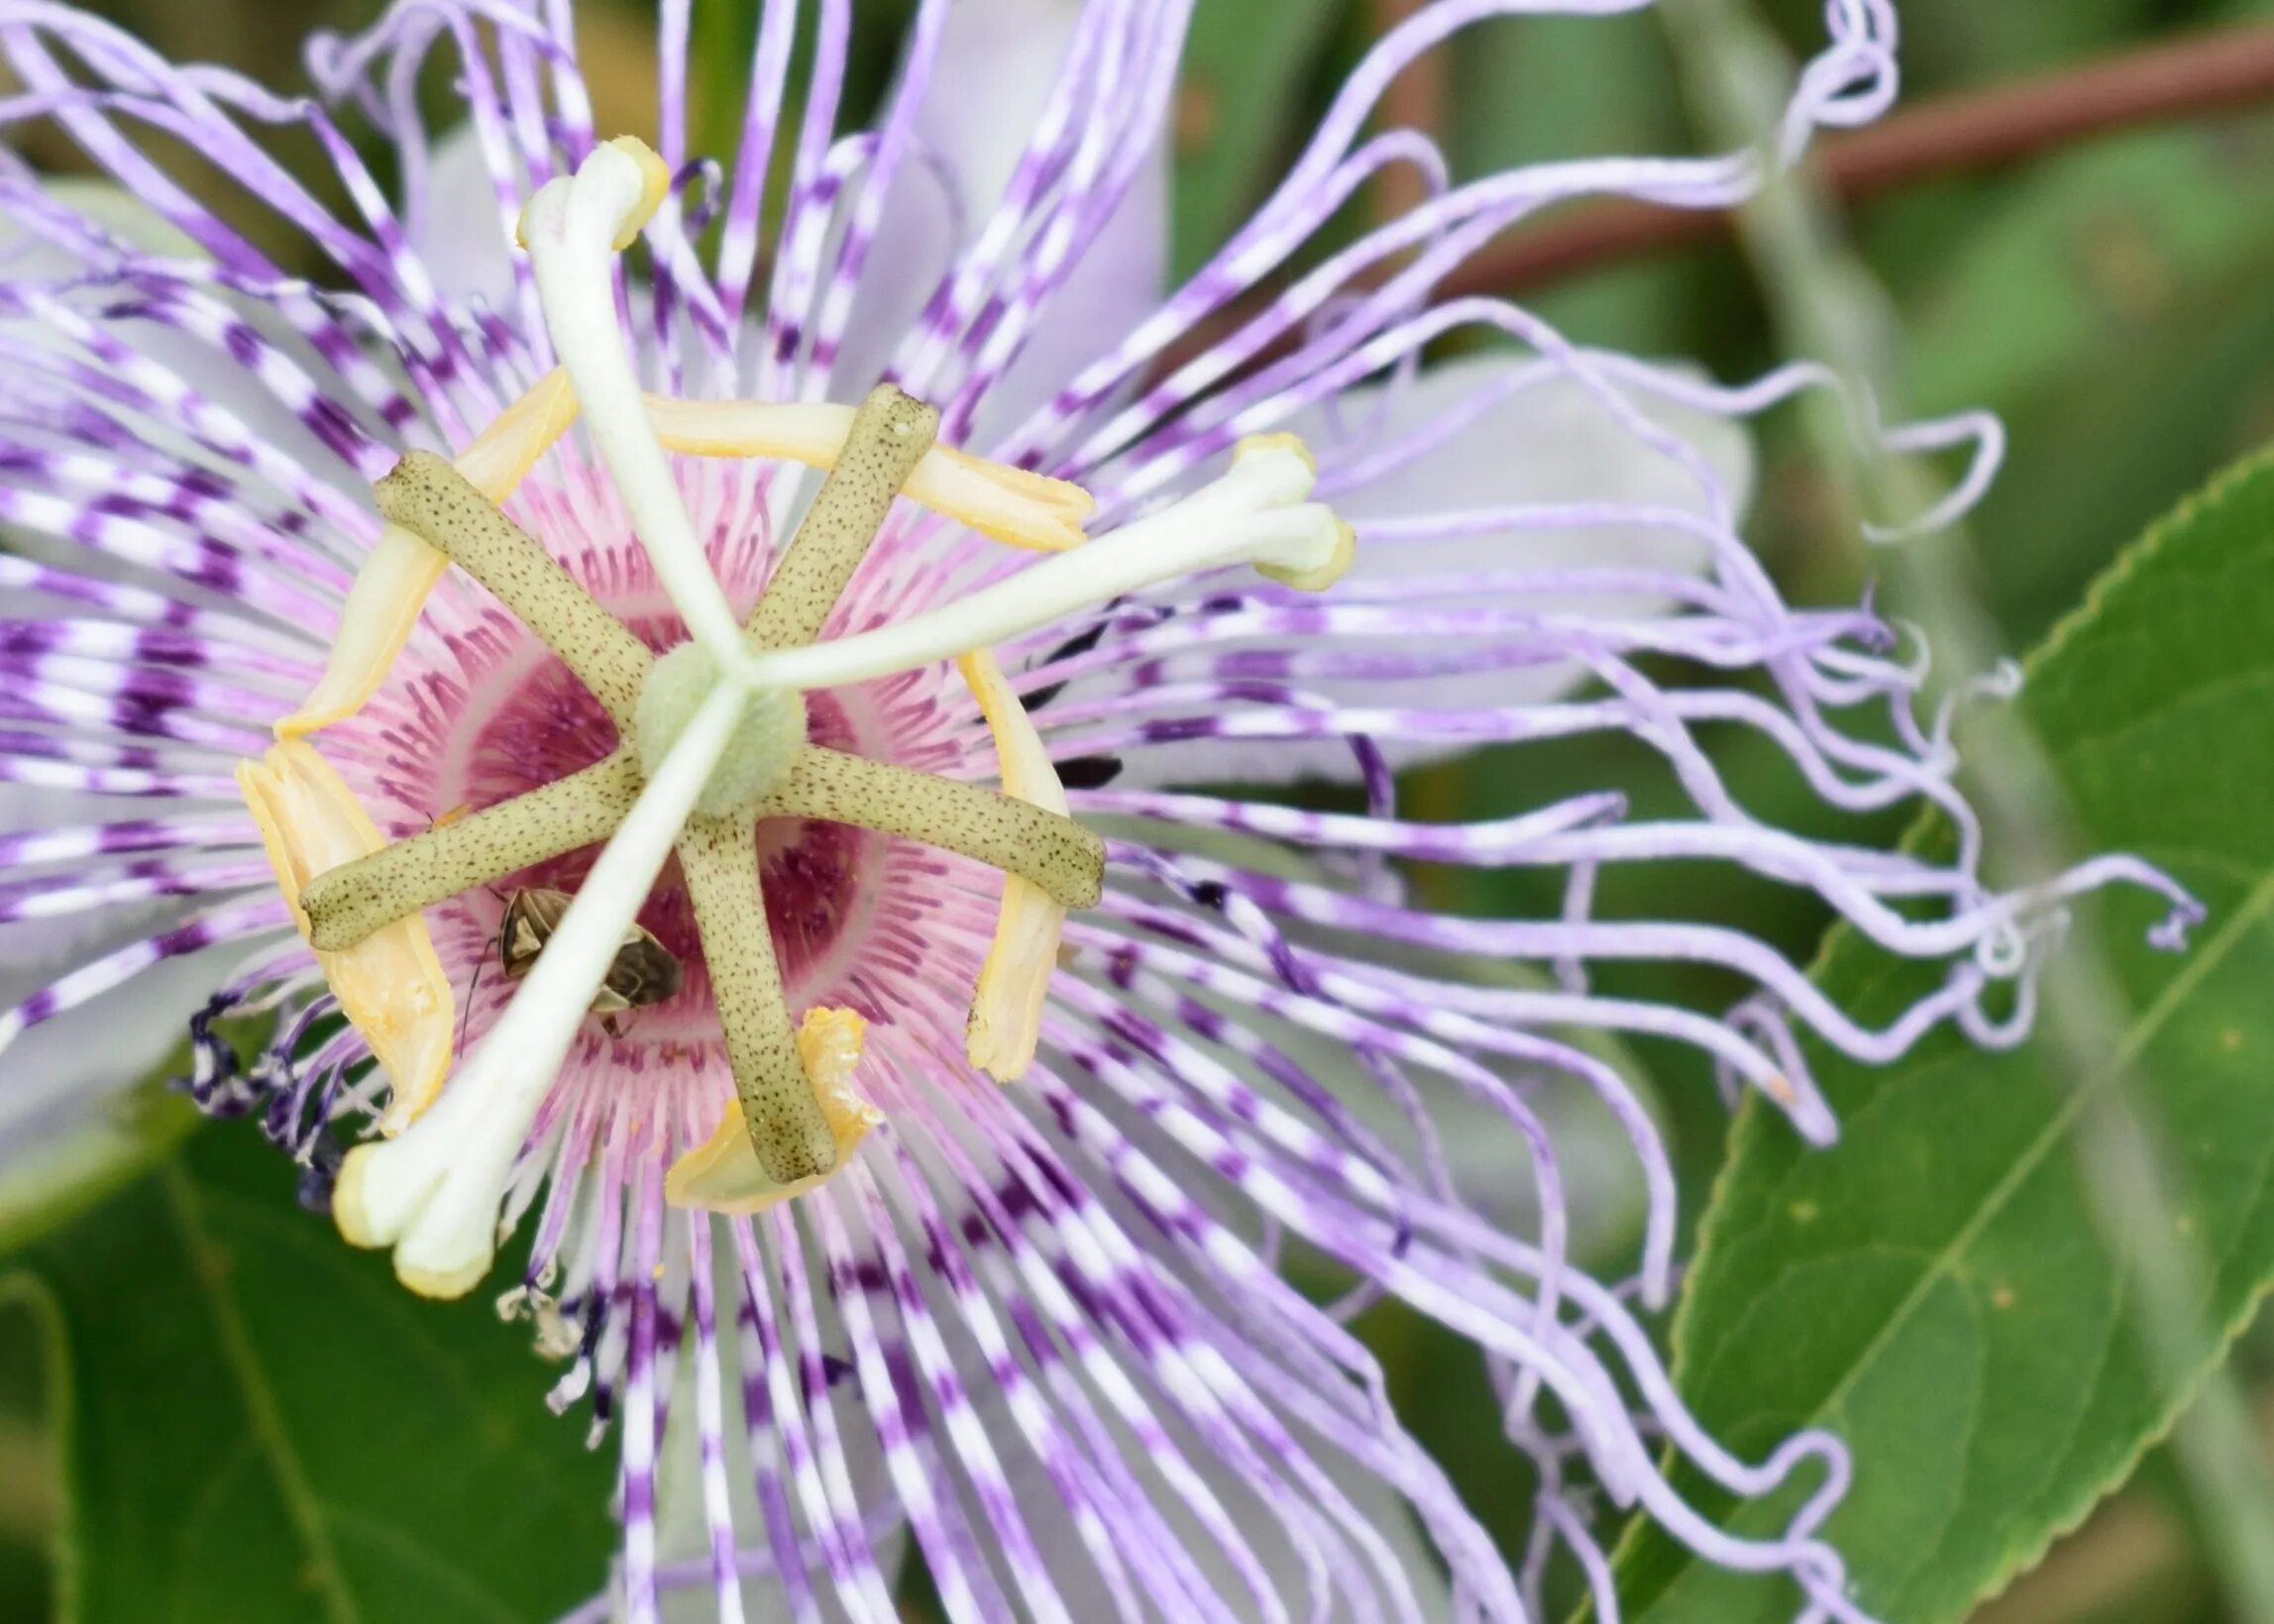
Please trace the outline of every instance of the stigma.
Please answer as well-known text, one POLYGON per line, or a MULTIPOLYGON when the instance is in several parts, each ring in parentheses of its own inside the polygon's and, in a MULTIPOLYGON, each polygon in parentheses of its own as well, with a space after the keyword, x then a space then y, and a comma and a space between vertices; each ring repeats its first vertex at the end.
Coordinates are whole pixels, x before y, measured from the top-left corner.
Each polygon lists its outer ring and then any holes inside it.
POLYGON ((851 1010, 790 1008, 758 881, 758 828, 769 818, 818 819, 919 841, 1002 872, 1000 920, 971 997, 964 1044, 972 1067, 1008 1084, 1033 1061, 1063 920, 1102 894, 1104 842, 1075 818, 1041 740, 991 653, 993 646, 1188 573, 1244 564, 1297 590, 1323 591, 1351 565, 1354 532, 1311 494, 1317 470, 1299 440, 1274 434, 1242 442, 1225 476, 1180 501, 1093 539, 1082 532, 1095 504, 1081 487, 936 444, 939 413, 887 383, 856 406, 666 400, 643 393, 616 310, 615 259, 661 198, 660 166, 637 142, 616 142, 532 197, 520 227, 559 365, 452 460, 413 452, 376 487, 385 530, 350 594, 351 616, 317 689, 277 729, 288 740, 242 775, 296 920, 397 1092, 384 1126, 398 1137, 350 1151, 336 1190, 334 1217, 351 1243, 392 1248, 399 1278, 430 1296, 467 1291, 490 1266, 499 1204, 533 1142, 543 1104, 636 916, 668 862, 684 877, 733 1086, 708 1140, 676 1156, 665 1183, 671 1202, 743 1214, 790 1199, 831 1177, 885 1119, 859 1083, 866 1026, 851 1010), (621 744, 600 762, 389 845, 301 734, 348 715, 377 690, 444 569, 465 570, 565 666, 615 725, 621 744), (689 636, 657 658, 500 505, 579 419, 689 636), (419 919, 422 908, 596 842, 601 852, 500 1017, 448 1081, 452 1001, 419 919), (994 741, 999 789, 916 771, 809 740, 808 695, 955 662, 994 741), (669 453, 797 461, 827 472, 749 614, 737 617, 688 515, 667 459, 669 453), (898 502, 905 498, 1007 544, 1048 555, 967 595, 854 636, 816 639, 898 502))

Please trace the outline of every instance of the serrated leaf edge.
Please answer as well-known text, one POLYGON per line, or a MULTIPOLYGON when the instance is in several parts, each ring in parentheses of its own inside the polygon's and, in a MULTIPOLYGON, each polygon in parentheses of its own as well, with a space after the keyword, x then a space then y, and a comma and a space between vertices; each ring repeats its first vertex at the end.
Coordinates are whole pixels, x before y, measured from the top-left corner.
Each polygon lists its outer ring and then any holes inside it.
MULTIPOLYGON (((2274 446, 2244 455, 2153 522, 2091 583, 2082 600, 2021 660, 2024 682, 2106 612, 2109 600, 2126 589, 2142 568, 2171 545, 2171 537, 2222 503, 2255 478, 2274 477, 2274 446)), ((2274 1290, 2271 1278, 2250 1295, 2235 1317, 2212 1339, 2213 1351, 2173 1396, 2159 1425, 2143 1434, 2138 1447, 2099 1483, 2084 1485, 2079 1505, 2066 1519, 2049 1519, 2043 1540, 1992 1573, 1973 1594, 1968 1607, 1979 1606, 2042 1564, 2052 1548, 2081 1525, 2127 1480, 2145 1456, 2168 1439, 2198 1388, 2274 1290)), ((1782 1120, 1749 1093, 1731 1116, 1725 1155, 1714 1178, 1686 1275, 1694 1279, 1719 1242, 1724 1199, 1747 1135, 1770 1131, 1782 1120)), ((1669 1374, 1679 1394, 1687 1363, 1691 1292, 1680 1293, 1668 1334, 1669 1374)), ((1608 1556, 1615 1576, 1653 1526, 1644 1517, 1630 1517, 1608 1556)), ((1854 931, 1843 922, 1826 931, 1806 972, 1814 983, 1854 931)), ((1913 850, 1937 824, 1930 810, 1916 818, 1899 843, 1902 850, 1913 850)), ((1589 1598, 1571 1615, 1571 1624, 1590 1624, 1594 1611, 1589 1598)), ((1671 1470, 1677 1453, 1669 1448, 1660 1463, 1671 1470)))

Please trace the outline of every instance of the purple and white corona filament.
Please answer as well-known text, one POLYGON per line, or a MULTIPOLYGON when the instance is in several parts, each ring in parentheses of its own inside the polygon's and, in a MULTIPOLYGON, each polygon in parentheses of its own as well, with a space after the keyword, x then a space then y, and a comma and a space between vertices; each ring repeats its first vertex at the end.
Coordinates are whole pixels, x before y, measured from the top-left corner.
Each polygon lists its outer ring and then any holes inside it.
MULTIPOLYGON (((1573 344, 1513 302, 1431 296, 1450 268, 1545 204, 1589 193, 1723 208, 1759 183, 1751 156, 1586 160, 1460 178, 1420 135, 1370 126, 1400 68, 1493 16, 1641 10, 1643 0, 1436 0, 1372 48, 1261 209, 1182 287, 1160 288, 1162 137, 1191 0, 923 0, 874 127, 840 132, 849 0, 765 0, 736 150, 690 150, 687 0, 663 0, 654 151, 594 127, 566 0, 402 0, 366 36, 314 43, 315 104, 161 58, 105 23, 44 0, 0 0, 1 123, 57 125, 135 201, 95 204, 2 157, 0 592, 0 946, 21 1002, 0 1020, 0 1123, 65 1122, 194 1027, 203 1104, 261 1114, 350 1234, 430 1294, 472 1290, 513 1229, 531 1252, 505 1303, 568 1367, 555 1394, 621 1436, 623 1548, 608 1606, 651 1620, 667 1588, 705 1585, 730 1620, 760 1584, 784 1617, 892 1620, 893 1561, 913 1538, 953 1619, 1534 1619, 1558 1564, 1613 1618, 1604 1537, 1637 1509, 1717 1563, 1788 1588, 1803 1618, 1861 1618, 1818 1527, 1847 1481, 1838 1442, 1804 1433, 1760 1462, 1735 1459, 1686 1416, 1635 1315, 1671 1291, 1673 1180, 1653 1120, 1594 1037, 1645 1034, 1693 1046, 1818 1141, 1836 1134, 1798 1039, 1887 1060, 1943 1023, 1997 1044, 2026 1024, 2034 951, 2071 894, 2118 881, 2168 893, 2172 945, 2194 907, 2144 864, 2107 856, 2026 897, 1987 889, 1946 727, 1870 610, 1787 607, 1742 542, 1747 417, 1832 379, 1800 364, 1739 388, 1573 344), (1392 1412, 1349 1315, 1390 1295, 1476 1343, 1539 1483, 1531 1551, 1513 1570, 1392 1412), (1763 941, 1711 921, 1597 918, 1602 875, 1674 861, 1724 863, 1811 894, 1890 953, 1947 963, 1940 989, 1882 1028, 1859 1024, 1763 941), (1478 745, 1592 735, 1639 741, 1682 791, 1682 815, 1644 819, 1597 793, 1450 824, 1400 812, 1395 770, 1478 745), (1948 862, 1786 831, 1733 796, 1699 737, 1753 732, 1842 812, 1933 805, 1958 834, 1948 862), (1610 1286, 1573 1263, 1556 1099, 1599 1101, 1648 1198, 1638 1256, 1610 1286), (1416 906, 1401 861, 1551 873, 1564 905, 1537 920, 1451 919, 1416 906), (1718 966, 1753 990, 1719 1014, 1599 993, 1594 968, 1633 960, 1718 966), (1667 1450, 1738 1497, 1812 1485, 1782 1536, 1728 1535, 1669 1486, 1667 1450), (684 967, 676 993, 604 1027, 588 1008, 635 920, 684 967), (1349 198, 1396 164, 1428 177, 1428 201, 1345 247, 1305 256, 1349 198), (578 897, 518 987, 495 958, 506 884, 578 897), (1455 1114, 1535 1196, 1513 1219, 1458 1188, 1441 1126, 1455 1114), (188 149, 268 213, 261 249, 184 189, 159 154, 188 149), (1302 777, 1356 784, 1342 812, 1190 789, 1302 777), (430 144, 418 92, 448 56, 467 129, 430 144), (340 213, 269 155, 283 134, 329 156, 340 213), (1348 1277, 1322 1306, 1275 1266, 1291 1237, 1348 1277), (266 1011, 276 1035, 241 1075, 214 1024, 266 1011), (393 147, 398 196, 365 168, 364 130, 393 147), (1172 370, 1160 357, 1236 309, 1216 344, 1172 370), (1441 337, 1501 340, 1424 368, 1441 337)), ((1895 20, 1886 0, 1832 0, 1778 156, 1891 100, 1895 20)), ((1924 526, 1966 509, 1997 462, 1996 425, 1974 416, 1889 430, 1873 450, 1972 449, 1966 476, 1924 526)))

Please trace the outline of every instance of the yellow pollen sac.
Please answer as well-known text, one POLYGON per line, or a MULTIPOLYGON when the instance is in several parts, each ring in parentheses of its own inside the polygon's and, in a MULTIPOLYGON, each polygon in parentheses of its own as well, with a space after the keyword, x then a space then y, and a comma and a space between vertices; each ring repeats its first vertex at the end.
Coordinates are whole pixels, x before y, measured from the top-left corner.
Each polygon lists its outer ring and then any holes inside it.
MULTIPOLYGON (((1017 1081, 1030 1064, 1037 1048, 1044 996, 1055 964, 1066 909, 1030 881, 1008 872, 996 931, 977 983, 967 1022, 967 1059, 1003 1084, 1017 1081)), ((978 702, 996 744, 1003 794, 1063 815, 1069 808, 1063 787, 1035 729, 991 653, 981 649, 958 658, 958 668, 978 702)))
MULTIPOLYGON (((338 635, 318 684, 299 707, 273 725, 278 739, 296 738, 353 715, 379 686, 409 636, 430 592, 449 562, 439 549, 399 526, 387 525, 358 574, 342 610, 338 635)), ((491 502, 504 502, 534 465, 575 420, 579 407, 564 371, 550 372, 493 422, 453 461, 458 471, 491 502)))
MULTIPOLYGON (((935 445, 927 451, 902 488, 908 498, 1008 545, 1044 552, 1066 551, 1084 542, 1083 526, 1096 507, 1093 496, 1079 486, 935 445)), ((666 450, 695 456, 782 459, 824 471, 833 468, 852 428, 857 407, 842 404, 682 399, 651 394, 644 396, 649 422, 666 450)))
MULTIPOLYGON (((314 955, 327 982, 390 1081, 391 1099, 379 1130, 393 1136, 409 1126, 437 1095, 450 1066, 455 1026, 455 1000, 421 917, 415 914, 382 928, 351 949, 314 955)), ((262 762, 241 761, 236 776, 289 909, 304 937, 309 924, 300 905, 301 890, 318 874, 373 852, 386 844, 371 817, 330 765, 310 745, 292 740, 270 749, 262 762)))
POLYGON ((829 1171, 782 1183, 771 1178, 760 1166, 738 1102, 730 1101, 714 1133, 704 1144, 680 1156, 667 1172, 665 1194, 671 1205, 734 1214, 755 1214, 812 1189, 843 1167, 868 1132, 886 1119, 858 1093, 851 1079, 863 1052, 866 1021, 851 1010, 817 1007, 808 1011, 796 1035, 800 1057, 836 1145, 836 1159, 829 1171))

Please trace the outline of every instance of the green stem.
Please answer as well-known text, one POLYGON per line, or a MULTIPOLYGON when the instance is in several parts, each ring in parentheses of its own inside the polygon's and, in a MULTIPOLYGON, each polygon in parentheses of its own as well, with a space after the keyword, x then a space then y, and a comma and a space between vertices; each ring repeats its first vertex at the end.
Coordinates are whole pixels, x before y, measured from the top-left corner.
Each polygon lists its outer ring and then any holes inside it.
MULTIPOLYGON (((2174 1418, 2176 1454, 2189 1480, 2213 1563, 2236 1617, 2274 1619, 2274 1470, 2251 1439, 2246 1398, 2220 1358, 2228 1332, 2203 1312, 2220 1259, 2206 1254, 2177 1222, 2157 1104, 2117 1030, 2125 997, 2094 932, 2082 929, 2043 970, 2043 1041, 2074 1079, 2111 1075, 2112 1086, 2093 1090, 2079 1105, 2077 1155, 2089 1208, 2105 1237, 2155 1391, 2175 1406, 2196 1395, 2174 1418)), ((1886 292, 1842 242, 1820 184, 1807 170, 1771 171, 1760 195, 1740 212, 1744 240, 1786 352, 1821 357, 1850 387, 1869 386, 1885 423, 1903 421, 1895 313, 1886 292)), ((1745 0, 1684 0, 1665 12, 1701 121, 1717 144, 1748 140, 1767 158, 1792 71, 1774 36, 1745 0)), ((2080 843, 2045 745, 2013 711, 1991 705, 1971 717, 1980 739, 1970 754, 1993 842, 2032 882, 2068 868, 2080 843)), ((1891 555, 1898 599, 1923 626, 1939 661, 1962 673, 1989 669, 2001 646, 1963 535, 1905 544, 1891 555)), ((1837 406, 1821 400, 1804 419, 1852 516, 1869 512, 1885 521, 1924 510, 1931 495, 1913 465, 1873 448, 1858 455, 1837 406)))

